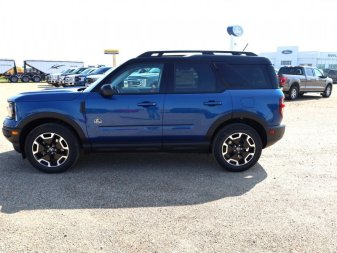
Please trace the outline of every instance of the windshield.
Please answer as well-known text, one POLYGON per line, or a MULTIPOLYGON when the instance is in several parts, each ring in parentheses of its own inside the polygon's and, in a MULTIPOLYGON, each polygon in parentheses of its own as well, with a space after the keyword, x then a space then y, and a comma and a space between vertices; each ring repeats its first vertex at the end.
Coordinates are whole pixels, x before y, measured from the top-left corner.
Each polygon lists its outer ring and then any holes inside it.
POLYGON ((62 74, 66 74, 71 72, 75 69, 67 69, 63 71, 62 74))
POLYGON ((88 68, 80 68, 76 69, 73 71, 68 74, 79 74, 83 72, 83 71, 87 69, 88 68))
POLYGON ((160 73, 160 69, 158 68, 153 68, 148 72, 151 73, 160 73))
POLYGON ((103 74, 111 68, 109 67, 103 67, 105 68, 101 68, 97 69, 90 74, 94 75, 99 74, 103 74))
POLYGON ((82 73, 81 71, 82 74, 87 74, 93 71, 95 69, 91 68, 87 68, 89 69, 85 69, 82 73))

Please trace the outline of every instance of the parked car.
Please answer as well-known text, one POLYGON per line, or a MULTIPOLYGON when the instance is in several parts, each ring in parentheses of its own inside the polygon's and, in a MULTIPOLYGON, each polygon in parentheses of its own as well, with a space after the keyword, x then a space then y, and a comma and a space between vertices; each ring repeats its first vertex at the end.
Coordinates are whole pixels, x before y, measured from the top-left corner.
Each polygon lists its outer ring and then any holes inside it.
POLYGON ((282 88, 284 93, 289 100, 294 100, 305 93, 310 92, 320 92, 322 96, 326 98, 330 96, 332 91, 332 79, 324 75, 319 69, 307 66, 297 66, 291 67, 281 67, 278 72, 279 78, 279 83, 282 88))
POLYGON ((58 83, 54 86, 63 86, 65 82, 65 78, 69 75, 74 73, 80 70, 86 69, 84 68, 76 68, 74 69, 69 69, 69 72, 65 73, 62 73, 58 78, 58 83))
POLYGON ((177 152, 188 151, 212 153, 219 165, 225 169, 236 172, 247 170, 257 163, 263 149, 273 144, 282 138, 286 127, 281 124, 283 118, 284 96, 279 88, 275 72, 269 60, 249 52, 222 51, 150 51, 126 62, 92 85, 87 88, 54 89, 22 93, 8 99, 8 115, 3 122, 3 134, 13 145, 15 150, 22 153, 23 158, 27 157, 31 164, 39 170, 50 173, 65 171, 75 164, 79 157, 81 149, 87 152, 98 151, 169 151, 177 152), (136 85, 130 85, 130 79, 152 80, 150 82, 136 81, 136 85), (142 75, 144 69, 154 70, 142 75))
POLYGON ((101 67, 96 70, 90 73, 86 78, 85 82, 85 86, 87 87, 93 83, 97 80, 105 76, 112 68, 110 67, 101 67))
POLYGON ((48 75, 47 78, 46 77, 48 83, 53 85, 57 87, 59 86, 59 80, 61 75, 66 75, 70 73, 75 69, 71 68, 70 69, 66 69, 59 73, 56 73, 48 75))
POLYGON ((333 81, 333 83, 336 83, 337 81, 337 70, 335 69, 330 69, 327 74, 327 76, 331 78, 333 81))
POLYGON ((86 82, 86 77, 98 69, 96 68, 88 68, 88 69, 82 72, 81 74, 75 75, 75 80, 74 85, 77 86, 84 86, 86 82))
POLYGON ((72 72, 65 75, 62 81, 62 84, 60 85, 65 86, 74 85, 75 81, 75 76, 80 74, 87 70, 89 68, 83 67, 81 68, 79 68, 73 71, 72 72))

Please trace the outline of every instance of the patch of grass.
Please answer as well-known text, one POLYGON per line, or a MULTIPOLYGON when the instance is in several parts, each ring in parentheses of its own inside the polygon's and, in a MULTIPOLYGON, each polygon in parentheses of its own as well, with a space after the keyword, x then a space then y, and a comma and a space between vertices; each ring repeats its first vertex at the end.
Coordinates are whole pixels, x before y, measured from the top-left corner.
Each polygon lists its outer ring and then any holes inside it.
POLYGON ((8 80, 4 78, 0 77, 0 83, 8 83, 8 80))

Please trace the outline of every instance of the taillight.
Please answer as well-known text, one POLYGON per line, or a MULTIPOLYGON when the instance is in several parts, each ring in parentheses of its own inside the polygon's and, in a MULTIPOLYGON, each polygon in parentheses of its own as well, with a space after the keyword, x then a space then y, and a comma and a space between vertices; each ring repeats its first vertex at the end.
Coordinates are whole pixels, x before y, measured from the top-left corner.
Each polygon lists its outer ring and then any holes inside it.
POLYGON ((284 101, 284 97, 282 97, 281 99, 280 97, 279 104, 279 111, 282 117, 283 117, 283 113, 285 105, 284 101))
POLYGON ((280 87, 284 87, 287 81, 287 78, 283 76, 279 76, 279 83, 280 87))

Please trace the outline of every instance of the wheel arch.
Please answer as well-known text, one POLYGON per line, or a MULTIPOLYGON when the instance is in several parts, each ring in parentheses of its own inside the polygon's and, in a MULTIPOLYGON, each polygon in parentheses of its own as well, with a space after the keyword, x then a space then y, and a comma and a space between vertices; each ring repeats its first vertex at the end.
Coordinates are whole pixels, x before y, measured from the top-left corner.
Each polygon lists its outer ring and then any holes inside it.
POLYGON ((297 87, 299 93, 300 91, 300 85, 298 81, 294 81, 291 85, 289 90, 292 89, 290 88, 294 86, 297 87))
POLYGON ((87 143, 85 134, 82 129, 77 123, 70 119, 62 115, 60 115, 56 113, 39 113, 28 118, 19 124, 19 127, 21 130, 19 142, 20 144, 20 149, 22 150, 22 154, 25 158, 24 148, 24 144, 27 137, 27 136, 31 130, 38 126, 42 124, 51 123, 57 123, 65 126, 69 128, 75 135, 78 140, 81 147, 84 148, 88 148, 89 144, 87 143))
POLYGON ((265 126, 267 125, 264 121, 264 120, 257 117, 256 116, 249 113, 235 113, 230 117, 226 116, 219 119, 212 125, 207 134, 207 138, 210 143, 210 149, 212 148, 215 137, 222 128, 231 124, 238 123, 245 124, 251 127, 255 130, 256 130, 260 137, 262 142, 262 147, 265 148, 267 144, 267 135, 265 126))

